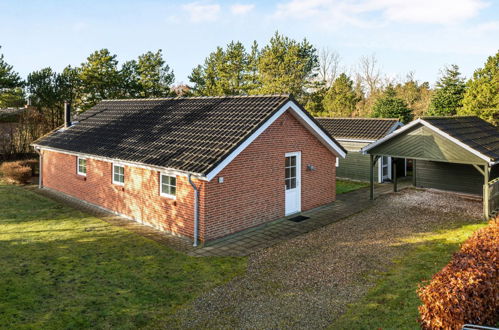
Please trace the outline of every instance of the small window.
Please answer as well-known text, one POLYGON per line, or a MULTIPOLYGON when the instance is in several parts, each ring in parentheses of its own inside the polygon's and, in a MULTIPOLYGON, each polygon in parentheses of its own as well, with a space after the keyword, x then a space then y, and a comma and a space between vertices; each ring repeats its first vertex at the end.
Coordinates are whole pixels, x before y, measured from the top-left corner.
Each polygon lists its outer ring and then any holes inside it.
POLYGON ((124 178, 125 180, 124 171, 124 166, 115 164, 113 164, 113 183, 116 184, 120 185, 124 185, 124 178))
POLYGON ((170 176, 162 174, 160 174, 160 195, 163 196, 173 198, 177 197, 176 196, 176 177, 174 176, 170 176))
POLYGON ((77 160, 77 174, 80 175, 86 176, 87 171, 86 164, 86 159, 84 158, 78 157, 77 160))

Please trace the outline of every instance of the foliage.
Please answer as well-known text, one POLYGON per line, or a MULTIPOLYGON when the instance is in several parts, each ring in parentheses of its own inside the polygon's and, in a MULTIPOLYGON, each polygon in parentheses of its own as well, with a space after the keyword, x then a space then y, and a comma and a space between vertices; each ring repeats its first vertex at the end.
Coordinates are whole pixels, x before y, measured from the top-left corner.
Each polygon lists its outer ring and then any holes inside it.
POLYGON ((478 231, 462 245, 461 249, 453 255, 451 262, 431 278, 431 282, 424 287, 419 287, 418 294, 423 303, 419 308, 421 319, 420 323, 423 329, 458 329, 467 323, 493 326, 499 323, 498 309, 499 305, 499 219, 490 222, 488 226, 478 231))
POLYGON ((261 86, 256 92, 262 94, 275 94, 288 93, 293 94, 299 101, 303 98, 305 93, 305 89, 309 83, 316 75, 319 64, 317 52, 316 48, 305 39, 301 43, 280 34, 276 32, 267 45, 262 50, 259 58, 258 67, 258 75, 261 86))
POLYGON ((79 70, 79 79, 81 80, 82 88, 82 93, 81 108, 85 110, 92 107, 100 101, 104 99, 110 99, 115 98, 119 95, 120 85, 120 73, 118 67, 118 62, 115 55, 110 53, 108 49, 102 49, 93 53, 88 57, 86 62, 82 63, 81 67, 79 70))
POLYGON ((466 87, 464 78, 462 78, 457 65, 451 65, 450 67, 446 67, 443 71, 441 78, 437 81, 435 90, 432 96, 428 112, 428 115, 433 116, 452 116, 457 114, 457 110, 461 107, 466 87))
POLYGON ((24 162, 18 161, 12 162, 5 162, 0 165, 0 172, 4 179, 13 183, 19 183, 21 184, 29 182, 32 175, 32 168, 24 162))
POLYGON ((395 87, 397 97, 405 101, 412 112, 413 116, 421 116, 425 115, 428 109, 431 98, 432 92, 428 83, 426 82, 421 83, 417 81, 414 77, 412 73, 409 73, 405 81, 397 84, 395 87))
POLYGON ((439 230, 434 229, 428 230, 424 234, 408 237, 401 244, 393 247, 404 249, 402 256, 394 261, 392 266, 386 272, 378 273, 374 278, 374 286, 363 298, 349 306, 347 312, 338 320, 332 324, 332 329, 420 329, 418 322, 418 307, 421 303, 416 292, 421 279, 429 279, 445 265, 459 246, 463 242, 476 230, 485 225, 470 225, 468 219, 455 218, 450 224, 439 230))
POLYGON ((50 329, 73 328, 119 328, 126 329, 175 327, 174 312, 200 295, 244 272, 246 265, 245 258, 225 257, 190 257, 134 233, 65 206, 20 187, 0 184, 0 269, 2 280, 0 284, 1 305, 0 328, 37 328, 50 329))
POLYGON ((499 50, 494 56, 490 56, 487 60, 484 67, 474 71, 473 78, 468 81, 467 86, 467 90, 464 96, 462 108, 458 110, 458 115, 475 115, 499 127, 499 50))
POLYGON ((337 178, 336 183, 336 195, 341 194, 360 189, 361 188, 367 187, 370 185, 368 184, 369 183, 346 180, 338 180, 337 178))
POLYGON ((8 64, 4 59, 4 55, 0 53, 0 108, 15 107, 19 107, 24 105, 24 94, 22 89, 23 83, 21 78, 18 73, 13 70, 13 66, 8 64))
MULTIPOLYGON (((138 89, 138 93, 134 97, 146 98, 155 97, 166 97, 171 95, 170 87, 174 80, 174 75, 170 68, 166 63, 162 55, 162 51, 161 49, 154 53, 150 51, 139 56, 137 62, 133 61, 134 65, 130 66, 136 71, 136 76, 138 89)), ((125 75, 126 71, 122 67, 122 74, 126 80, 129 76, 125 75)), ((134 77, 134 73, 128 74, 134 77)))
POLYGON ((413 116, 405 101, 397 97, 394 87, 391 85, 389 85, 381 97, 377 99, 377 100, 373 107, 372 117, 391 118, 396 118, 405 123, 411 121, 413 116))
POLYGON ((241 42, 232 42, 227 45, 225 50, 219 47, 206 58, 204 64, 194 68, 188 79, 194 83, 193 89, 196 95, 216 96, 223 95, 239 95, 248 94, 249 90, 255 87, 256 80, 255 73, 255 63, 256 59, 252 56, 258 56, 258 51, 256 43, 251 54, 247 53, 244 46, 241 42))
POLYGON ((324 110, 324 114, 331 117, 351 117, 355 110, 357 103, 360 99, 354 89, 352 80, 343 72, 333 83, 331 87, 327 91, 324 97, 323 104, 324 110))

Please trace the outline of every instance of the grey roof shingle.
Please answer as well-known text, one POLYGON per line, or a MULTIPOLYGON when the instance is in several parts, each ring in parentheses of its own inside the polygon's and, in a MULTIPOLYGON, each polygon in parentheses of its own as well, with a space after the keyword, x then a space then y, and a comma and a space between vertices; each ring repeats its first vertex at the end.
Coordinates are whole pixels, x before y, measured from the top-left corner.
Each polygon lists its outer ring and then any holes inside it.
POLYGON ((460 117, 426 117, 420 118, 423 120, 442 131, 458 140, 464 144, 495 161, 499 161, 499 128, 475 116, 462 116, 460 117))
POLYGON ((262 125, 287 102, 293 99, 288 95, 269 95, 265 96, 241 96, 119 100, 110 100, 102 101, 93 108, 80 115, 76 124, 67 129, 54 132, 33 143, 36 145, 119 160, 175 169, 188 172, 206 175, 262 125))
POLYGON ((330 118, 320 117, 315 119, 335 138, 340 139, 378 140, 390 133, 395 124, 399 122, 397 119, 369 118, 330 118))

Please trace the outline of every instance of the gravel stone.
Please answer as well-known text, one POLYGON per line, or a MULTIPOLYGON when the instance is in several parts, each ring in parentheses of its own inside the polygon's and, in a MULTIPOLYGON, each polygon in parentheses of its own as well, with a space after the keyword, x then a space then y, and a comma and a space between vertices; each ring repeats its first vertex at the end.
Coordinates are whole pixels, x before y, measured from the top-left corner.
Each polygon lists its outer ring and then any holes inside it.
POLYGON ((309 233, 283 242, 274 246, 257 252, 249 256, 247 273, 226 284, 211 290, 186 307, 178 311, 176 317, 178 324, 166 327, 193 328, 239 329, 326 328, 345 311, 347 305, 361 298, 374 285, 371 274, 386 270, 393 259, 403 254, 411 246, 402 239, 442 228, 450 228, 455 221, 474 223, 481 221, 481 204, 479 200, 457 195, 426 190, 407 189, 402 192, 380 196, 371 207, 352 216, 309 233))

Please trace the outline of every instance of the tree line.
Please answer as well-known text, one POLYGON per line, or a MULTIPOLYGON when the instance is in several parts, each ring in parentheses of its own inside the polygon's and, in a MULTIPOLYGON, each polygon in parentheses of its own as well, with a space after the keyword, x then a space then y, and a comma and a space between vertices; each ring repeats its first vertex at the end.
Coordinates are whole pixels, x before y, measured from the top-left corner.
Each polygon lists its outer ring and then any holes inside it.
MULTIPOLYGON (((327 49, 319 50, 307 40, 297 41, 276 32, 265 46, 260 47, 255 40, 248 50, 240 41, 232 41, 224 47, 218 47, 205 58, 204 62, 194 67, 188 78, 190 83, 182 91, 184 95, 206 96, 264 94, 291 94, 309 111, 316 116, 341 117, 383 117, 398 118, 406 123, 416 116, 476 115, 496 125, 499 123, 499 52, 488 58, 484 66, 476 70, 471 79, 465 80, 456 64, 444 68, 433 89, 428 82, 419 82, 411 72, 403 79, 393 79, 383 74, 374 55, 362 57, 356 66, 348 70, 341 66, 341 60, 338 54, 327 49)), ((103 99, 164 97, 178 95, 173 85, 175 79, 174 72, 164 59, 162 51, 147 52, 136 59, 119 64, 116 55, 105 48, 94 52, 78 67, 68 66, 58 73, 49 67, 31 72, 24 81, 0 53, 0 108, 23 106, 27 100, 38 111, 47 131, 62 124, 63 102, 69 100, 78 111, 85 111, 103 99)))

